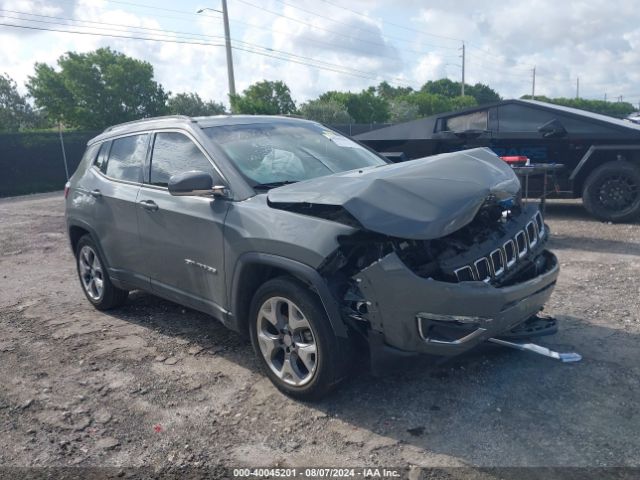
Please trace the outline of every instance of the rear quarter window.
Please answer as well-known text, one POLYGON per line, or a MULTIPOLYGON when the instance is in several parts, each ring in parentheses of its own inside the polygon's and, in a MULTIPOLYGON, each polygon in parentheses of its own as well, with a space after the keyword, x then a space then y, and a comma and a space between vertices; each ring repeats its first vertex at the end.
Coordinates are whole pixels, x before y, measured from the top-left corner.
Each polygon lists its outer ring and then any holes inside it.
POLYGON ((107 161, 105 173, 109 178, 134 182, 140 182, 142 179, 142 173, 143 163, 146 156, 148 141, 148 134, 133 135, 113 140, 107 161))
POLYGON ((487 130, 488 126, 488 113, 487 109, 482 111, 474 112, 446 119, 446 130, 455 132, 471 130, 487 130))

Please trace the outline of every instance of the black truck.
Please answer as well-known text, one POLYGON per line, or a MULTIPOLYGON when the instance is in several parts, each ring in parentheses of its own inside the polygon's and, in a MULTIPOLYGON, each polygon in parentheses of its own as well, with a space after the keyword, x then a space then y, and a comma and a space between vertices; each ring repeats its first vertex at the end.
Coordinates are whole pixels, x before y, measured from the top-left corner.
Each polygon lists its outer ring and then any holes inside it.
MULTIPOLYGON (((581 110, 532 100, 507 100, 459 111, 445 113, 371 131, 355 136, 357 140, 388 157, 397 160, 414 159, 441 153, 477 147, 490 147, 498 156, 527 156, 533 164, 561 164, 565 166, 556 175, 556 188, 546 195, 551 198, 582 198, 585 207, 594 216, 604 221, 622 222, 631 220, 640 216, 640 126, 632 122, 581 110)), ((540 196, 543 190, 542 179, 531 177, 529 195, 540 196)))

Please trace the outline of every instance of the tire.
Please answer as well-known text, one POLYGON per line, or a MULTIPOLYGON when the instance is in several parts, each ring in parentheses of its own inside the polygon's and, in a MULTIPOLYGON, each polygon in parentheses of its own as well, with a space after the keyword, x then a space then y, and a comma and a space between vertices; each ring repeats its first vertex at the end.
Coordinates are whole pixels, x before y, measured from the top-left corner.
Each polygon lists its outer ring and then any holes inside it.
POLYGON ((76 265, 82 289, 85 295, 95 308, 99 310, 109 310, 123 305, 127 299, 129 291, 116 288, 112 283, 107 272, 106 264, 100 255, 99 251, 90 235, 84 235, 78 242, 76 249, 76 265))
POLYGON ((640 168, 629 162, 621 160, 606 163, 593 170, 586 180, 583 189, 583 203, 587 211, 600 220, 615 222, 627 222, 640 216, 640 168))
POLYGON ((317 400, 328 394, 346 375, 348 360, 351 349, 348 339, 335 336, 323 307, 318 297, 302 284, 287 277, 279 277, 265 282, 255 294, 251 304, 249 322, 251 340, 254 350, 265 373, 276 387, 287 395, 300 400, 317 400))

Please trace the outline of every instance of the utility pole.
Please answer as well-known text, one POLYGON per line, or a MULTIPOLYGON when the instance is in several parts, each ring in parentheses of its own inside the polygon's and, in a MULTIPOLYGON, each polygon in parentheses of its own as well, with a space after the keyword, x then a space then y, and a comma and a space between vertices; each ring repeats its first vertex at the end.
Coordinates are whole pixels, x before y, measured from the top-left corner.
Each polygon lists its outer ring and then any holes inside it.
MULTIPOLYGON (((226 58, 227 64, 228 82, 229 96, 235 96, 236 94, 234 72, 233 65, 232 50, 230 34, 229 22, 227 4, 226 0, 221 0, 222 10, 218 10, 213 8, 201 8, 195 13, 201 13, 207 10, 222 13, 225 36, 226 58)), ((233 108, 230 104, 232 114, 233 112, 233 108)))
POLYGON ((226 0, 221 0, 222 6, 223 17, 225 36, 226 53, 227 63, 228 76, 229 90, 229 96, 235 96, 236 94, 235 83, 232 54, 229 23, 227 4, 226 0))
POLYGON ((532 95, 531 93, 532 100, 535 100, 535 89, 536 71, 536 67, 534 66, 532 70, 532 95))
POLYGON ((576 82, 576 99, 579 99, 579 77, 577 77, 576 82))
POLYGON ((607 100, 607 94, 605 91, 604 96, 604 101, 606 104, 607 100))
POLYGON ((462 75, 461 92, 461 96, 465 96, 465 44, 463 40, 461 49, 462 51, 462 56, 461 54, 462 60, 462 75))

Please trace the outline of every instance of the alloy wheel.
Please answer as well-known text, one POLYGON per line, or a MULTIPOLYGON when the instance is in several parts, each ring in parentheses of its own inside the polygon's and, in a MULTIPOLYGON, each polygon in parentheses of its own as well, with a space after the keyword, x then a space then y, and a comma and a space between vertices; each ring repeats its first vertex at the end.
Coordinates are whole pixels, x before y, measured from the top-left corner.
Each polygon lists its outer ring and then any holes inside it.
POLYGON ((627 176, 619 175, 612 175, 607 177, 601 182, 597 197, 601 205, 609 210, 618 211, 624 210, 634 204, 640 194, 639 187, 633 180, 627 176))
POLYGON ((81 249, 78 256, 78 265, 81 281, 86 293, 93 301, 98 302, 101 300, 104 294, 104 275, 101 263, 94 249, 88 245, 84 245, 81 249))
POLYGON ((271 297, 266 300, 259 309, 257 320, 257 338, 261 353, 270 369, 285 383, 295 386, 302 386, 310 382, 316 372, 318 363, 318 356, 316 338, 310 323, 300 308, 289 299, 281 297, 271 297))

